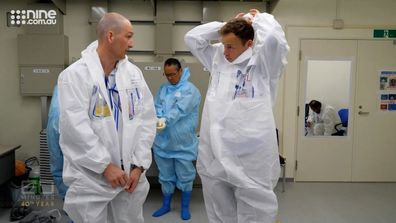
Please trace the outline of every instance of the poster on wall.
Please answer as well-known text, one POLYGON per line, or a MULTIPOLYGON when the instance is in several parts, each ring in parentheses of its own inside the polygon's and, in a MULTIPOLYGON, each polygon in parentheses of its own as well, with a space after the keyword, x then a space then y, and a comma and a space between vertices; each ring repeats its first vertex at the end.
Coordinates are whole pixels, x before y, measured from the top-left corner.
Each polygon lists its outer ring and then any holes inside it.
POLYGON ((380 110, 383 111, 396 111, 396 92, 392 94, 381 93, 380 96, 380 110))
POLYGON ((379 84, 380 82, 379 89, 379 109, 382 111, 396 111, 396 71, 382 70, 384 71, 380 71, 379 76, 379 84))
POLYGON ((381 71, 380 74, 380 90, 396 90, 396 71, 381 71))

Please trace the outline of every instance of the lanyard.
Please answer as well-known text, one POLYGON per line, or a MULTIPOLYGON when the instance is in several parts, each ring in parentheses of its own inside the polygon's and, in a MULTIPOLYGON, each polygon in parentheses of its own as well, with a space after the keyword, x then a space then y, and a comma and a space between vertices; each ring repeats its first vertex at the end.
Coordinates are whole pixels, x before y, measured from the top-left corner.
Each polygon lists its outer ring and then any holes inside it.
MULTIPOLYGON (((109 97, 111 108, 113 112, 115 122, 117 131, 118 131, 119 123, 119 119, 120 111, 122 111, 119 93, 116 84, 116 79, 115 74, 117 70, 115 68, 109 76, 105 76, 105 81, 106 87, 108 90, 109 97)), ((120 150, 120 156, 121 160, 120 161, 121 169, 124 170, 122 147, 121 145, 120 150)))
POLYGON ((119 92, 118 92, 115 80, 115 76, 113 76, 114 83, 112 87, 109 87, 111 81, 109 81, 109 77, 105 77, 106 89, 107 87, 110 101, 111 108, 113 112, 116 125, 116 129, 118 130, 119 115, 121 110, 121 106, 120 101, 119 92))

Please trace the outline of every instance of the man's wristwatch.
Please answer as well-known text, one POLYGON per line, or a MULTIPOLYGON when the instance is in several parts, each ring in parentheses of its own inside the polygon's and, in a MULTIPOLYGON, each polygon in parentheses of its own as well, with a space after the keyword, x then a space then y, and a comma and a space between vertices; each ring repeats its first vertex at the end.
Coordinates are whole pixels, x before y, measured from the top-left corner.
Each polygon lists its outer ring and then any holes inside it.
POLYGON ((136 169, 134 168, 138 168, 141 172, 142 173, 146 170, 142 167, 144 166, 137 166, 133 164, 131 164, 131 170, 136 169))

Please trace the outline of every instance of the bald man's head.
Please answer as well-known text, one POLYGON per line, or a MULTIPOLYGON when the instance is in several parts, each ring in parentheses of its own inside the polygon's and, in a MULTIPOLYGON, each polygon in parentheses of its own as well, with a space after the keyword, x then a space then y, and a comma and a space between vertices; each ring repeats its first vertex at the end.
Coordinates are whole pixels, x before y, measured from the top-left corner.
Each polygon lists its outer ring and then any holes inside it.
POLYGON ((105 37, 107 32, 111 31, 117 34, 122 30, 126 23, 131 23, 128 19, 121 15, 117 13, 111 12, 113 13, 107 13, 102 17, 97 26, 96 30, 99 41, 103 38, 105 37))
POLYGON ((97 26, 98 42, 98 46, 97 51, 102 59, 106 57, 111 60, 120 60, 124 58, 127 53, 129 49, 133 47, 133 28, 131 23, 128 19, 121 15, 117 13, 106 13, 99 22, 97 26))

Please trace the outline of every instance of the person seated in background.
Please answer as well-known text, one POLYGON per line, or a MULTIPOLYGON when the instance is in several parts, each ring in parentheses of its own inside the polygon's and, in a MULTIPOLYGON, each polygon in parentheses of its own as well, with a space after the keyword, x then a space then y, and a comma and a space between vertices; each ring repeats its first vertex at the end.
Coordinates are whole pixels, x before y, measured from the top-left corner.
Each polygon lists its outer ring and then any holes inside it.
POLYGON ((319 135, 330 136, 337 132, 335 125, 341 122, 340 118, 337 112, 332 106, 323 104, 316 100, 311 100, 308 105, 312 111, 310 113, 307 120, 308 135, 321 136, 319 135))
POLYGON ((56 186, 60 197, 64 200, 66 192, 68 188, 64 183, 62 178, 63 166, 63 154, 60 147, 59 142, 59 136, 60 138, 59 129, 59 109, 58 94, 58 90, 57 86, 55 86, 52 97, 48 116, 47 131, 47 137, 48 149, 50 154, 51 170, 54 180, 56 186))
POLYGON ((198 122, 198 116, 201 96, 199 90, 188 80, 190 76, 190 72, 188 68, 182 69, 180 62, 176 59, 170 58, 164 62, 164 75, 168 82, 161 85, 155 98, 155 106, 158 119, 157 126, 157 134, 153 145, 154 158, 159 170, 159 180, 163 195, 163 204, 161 208, 154 212, 152 216, 159 217, 169 212, 170 208, 171 199, 176 187, 182 191, 181 204, 181 217, 184 221, 190 219, 189 205, 193 183, 196 175, 196 171, 193 162, 197 157, 198 140, 196 134, 196 130, 198 122))

